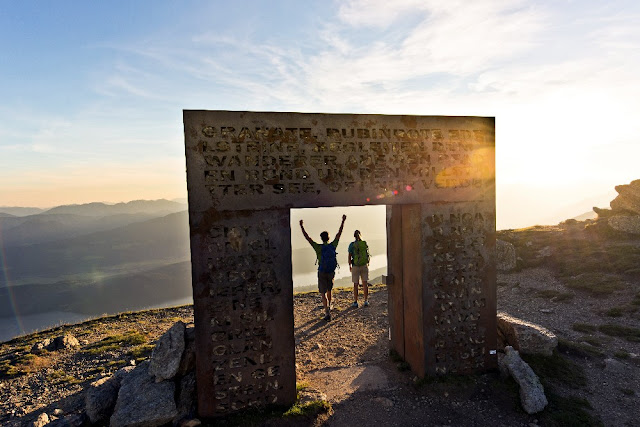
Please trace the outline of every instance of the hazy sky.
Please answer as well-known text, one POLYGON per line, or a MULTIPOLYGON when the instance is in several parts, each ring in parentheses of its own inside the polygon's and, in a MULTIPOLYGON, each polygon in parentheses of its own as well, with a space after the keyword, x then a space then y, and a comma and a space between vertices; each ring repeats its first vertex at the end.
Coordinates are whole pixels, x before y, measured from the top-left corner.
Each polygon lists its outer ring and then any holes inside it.
POLYGON ((498 228, 554 222, 608 203, 615 195, 612 186, 640 178, 640 77, 640 1, 458 1, 454 0, 306 1, 25 1, 1 2, 0 8, 0 205, 43 206, 71 203, 186 197, 182 109, 192 109, 496 116, 496 132, 498 228))

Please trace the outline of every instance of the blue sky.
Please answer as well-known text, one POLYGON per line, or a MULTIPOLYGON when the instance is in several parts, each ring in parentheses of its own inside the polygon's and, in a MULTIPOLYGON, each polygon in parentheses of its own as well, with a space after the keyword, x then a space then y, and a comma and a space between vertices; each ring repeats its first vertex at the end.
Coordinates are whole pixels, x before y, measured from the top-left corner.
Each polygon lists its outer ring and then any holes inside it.
POLYGON ((593 205, 604 206, 616 195, 612 186, 640 178, 640 121, 636 119, 640 109, 640 4, 636 1, 413 1, 219 1, 1 2, 0 11, 0 205, 43 206, 94 201, 116 202, 142 198, 186 197, 182 124, 182 109, 204 109, 496 116, 498 228, 548 223, 588 211, 593 205))

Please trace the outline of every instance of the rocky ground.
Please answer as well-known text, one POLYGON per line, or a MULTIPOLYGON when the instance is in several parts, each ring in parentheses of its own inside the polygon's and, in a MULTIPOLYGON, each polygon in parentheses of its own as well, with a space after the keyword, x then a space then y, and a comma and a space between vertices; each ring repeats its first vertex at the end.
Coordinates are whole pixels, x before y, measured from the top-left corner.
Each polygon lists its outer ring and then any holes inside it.
MULTIPOLYGON (((512 244, 517 255, 512 271, 499 273, 497 283, 498 309, 548 328, 559 337, 558 351, 551 357, 524 357, 541 378, 550 402, 546 410, 536 415, 528 415, 521 409, 516 384, 493 373, 478 376, 422 380, 415 377, 404 363, 389 356, 388 346, 387 291, 384 285, 372 286, 370 307, 350 308, 351 293, 349 289, 335 291, 331 323, 321 320, 323 313, 318 293, 298 294, 294 299, 297 381, 324 394, 333 407, 316 418, 296 421, 302 425, 350 426, 376 423, 382 425, 491 425, 518 426, 551 425, 590 425, 629 426, 640 425, 640 330, 639 326, 640 292, 640 240, 607 231, 596 222, 568 223, 558 226, 499 232, 499 238, 512 244)), ((154 341, 176 321, 192 322, 192 307, 181 307, 126 314, 63 327, 0 344, 0 424, 27 424, 45 411, 53 420, 82 411, 84 386, 126 365, 138 363, 148 357, 154 341), (35 354, 31 347, 46 338, 58 336, 69 332, 79 339, 79 347, 35 354)))

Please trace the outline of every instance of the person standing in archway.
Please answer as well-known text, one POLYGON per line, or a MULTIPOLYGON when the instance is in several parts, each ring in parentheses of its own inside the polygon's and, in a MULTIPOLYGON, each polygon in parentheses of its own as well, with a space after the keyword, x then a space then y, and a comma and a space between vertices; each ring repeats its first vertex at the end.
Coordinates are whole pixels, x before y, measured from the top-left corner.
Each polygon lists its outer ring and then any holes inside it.
POLYGON ((348 261, 350 270, 352 274, 352 280, 354 284, 354 301, 351 306, 354 308, 358 308, 358 291, 360 278, 362 280, 362 284, 364 297, 363 307, 369 306, 368 297, 368 268, 370 257, 367 242, 361 239, 361 233, 359 230, 355 230, 354 235, 355 240, 351 242, 348 248, 348 261))
POLYGON ((318 266, 318 288, 321 295, 325 313, 324 321, 331 321, 330 309, 331 305, 333 282, 337 265, 336 249, 343 230, 344 224, 346 219, 346 215, 342 215, 342 222, 334 240, 329 244, 329 235, 327 231, 323 231, 320 235, 323 244, 319 244, 313 241, 305 230, 303 224, 303 220, 300 220, 300 226, 304 236, 314 249, 316 253, 318 266))

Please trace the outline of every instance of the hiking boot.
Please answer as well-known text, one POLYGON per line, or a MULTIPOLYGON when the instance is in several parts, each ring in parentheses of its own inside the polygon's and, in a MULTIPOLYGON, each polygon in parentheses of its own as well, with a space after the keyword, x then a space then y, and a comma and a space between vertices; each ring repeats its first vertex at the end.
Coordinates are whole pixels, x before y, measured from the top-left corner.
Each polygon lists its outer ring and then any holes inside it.
POLYGON ((369 304, 368 300, 365 300, 363 305, 364 307, 368 307, 369 305, 369 304))
POLYGON ((354 301, 351 306, 353 308, 357 308, 359 307, 358 302, 354 301))

